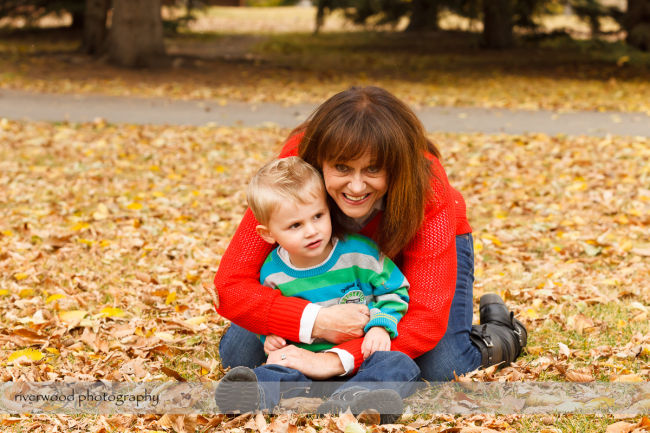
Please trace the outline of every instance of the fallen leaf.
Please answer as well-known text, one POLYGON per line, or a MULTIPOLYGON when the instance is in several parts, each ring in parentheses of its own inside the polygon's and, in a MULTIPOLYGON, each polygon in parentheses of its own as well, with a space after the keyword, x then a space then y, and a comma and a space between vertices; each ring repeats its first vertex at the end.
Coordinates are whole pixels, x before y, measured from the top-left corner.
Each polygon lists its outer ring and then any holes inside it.
POLYGON ((61 321, 69 325, 72 324, 77 324, 84 318, 85 318, 88 312, 84 310, 72 310, 68 311, 63 311, 59 313, 59 317, 61 321))
POLYGON ((587 373, 583 373, 571 370, 567 370, 569 371, 566 371, 565 375, 568 380, 572 382, 591 382, 595 380, 595 379, 592 375, 587 373))
POLYGON ((44 355, 38 350, 30 348, 20 350, 16 351, 10 354, 7 360, 8 363, 12 363, 17 364, 37 362, 44 358, 44 355))

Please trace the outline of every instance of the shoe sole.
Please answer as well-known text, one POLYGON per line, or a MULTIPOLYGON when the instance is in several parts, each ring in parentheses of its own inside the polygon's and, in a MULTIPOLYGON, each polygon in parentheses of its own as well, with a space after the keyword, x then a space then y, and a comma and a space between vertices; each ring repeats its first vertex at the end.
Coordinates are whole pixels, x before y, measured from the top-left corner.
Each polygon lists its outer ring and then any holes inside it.
POLYGON ((215 401, 220 413, 227 414, 231 414, 252 412, 258 409, 259 405, 259 390, 256 375, 252 370, 246 367, 236 367, 228 372, 220 382, 215 392, 215 401))

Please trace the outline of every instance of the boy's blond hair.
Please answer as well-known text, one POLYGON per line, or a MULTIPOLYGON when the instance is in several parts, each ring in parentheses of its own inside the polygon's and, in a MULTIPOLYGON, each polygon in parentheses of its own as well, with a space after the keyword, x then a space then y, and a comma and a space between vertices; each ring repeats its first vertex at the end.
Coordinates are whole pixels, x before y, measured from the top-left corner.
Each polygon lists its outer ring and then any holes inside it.
POLYGON ((247 188, 247 202, 259 224, 268 225, 271 215, 282 202, 290 200, 304 204, 325 193, 325 189, 322 177, 315 168, 297 156, 287 157, 288 158, 277 159, 266 164, 254 175, 247 188))

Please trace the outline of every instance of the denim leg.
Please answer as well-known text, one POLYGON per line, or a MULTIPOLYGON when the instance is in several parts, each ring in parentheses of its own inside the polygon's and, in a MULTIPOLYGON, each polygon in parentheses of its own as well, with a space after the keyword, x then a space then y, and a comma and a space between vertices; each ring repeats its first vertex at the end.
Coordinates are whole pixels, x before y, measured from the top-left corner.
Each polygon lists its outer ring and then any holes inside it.
POLYGON ((399 393, 402 398, 407 397, 414 392, 420 377, 420 370, 416 363, 409 357, 403 353, 395 351, 380 351, 374 353, 362 363, 357 373, 336 390, 339 391, 352 387, 361 386, 367 389, 393 389, 399 393))
POLYGON ((233 323, 222 337, 219 346, 219 350, 222 366, 225 368, 231 368, 239 366, 244 366, 252 369, 266 362, 266 356, 261 341, 257 335, 233 323))
POLYGON ((272 409, 279 403, 280 399, 284 399, 298 397, 310 397, 310 386, 314 382, 299 371, 291 368, 273 364, 265 364, 253 370, 257 377, 260 390, 260 409, 272 409))
POLYGON ((481 354, 479 350, 470 340, 470 334, 473 316, 473 307, 474 258, 473 241, 471 234, 456 236, 457 262, 457 279, 455 292, 449 315, 447 331, 434 349, 418 357, 415 361, 421 370, 422 378, 428 381, 447 381, 454 378, 454 371, 458 376, 480 367, 481 361, 481 354))

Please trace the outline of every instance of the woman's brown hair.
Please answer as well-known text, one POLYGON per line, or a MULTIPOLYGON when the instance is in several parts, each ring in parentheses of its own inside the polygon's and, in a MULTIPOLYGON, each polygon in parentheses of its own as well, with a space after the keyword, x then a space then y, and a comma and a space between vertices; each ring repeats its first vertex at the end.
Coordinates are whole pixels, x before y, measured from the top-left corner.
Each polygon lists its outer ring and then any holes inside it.
MULTIPOLYGON (((440 158, 439 150, 426 138, 424 128, 415 114, 408 106, 386 90, 373 86, 367 87, 354 87, 333 96, 319 106, 306 122, 297 128, 295 132, 305 132, 298 149, 299 156, 322 172, 323 162, 338 163, 354 160, 369 152, 374 164, 386 170, 388 183, 383 216, 377 231, 376 239, 382 251, 390 257, 395 257, 416 233, 424 218, 425 205, 430 198, 431 161, 427 158, 427 154, 440 158)), ((334 214, 341 212, 335 204, 332 208, 334 214)))

